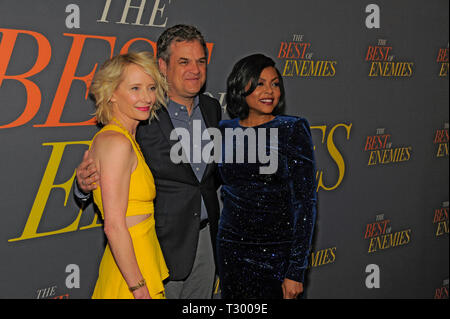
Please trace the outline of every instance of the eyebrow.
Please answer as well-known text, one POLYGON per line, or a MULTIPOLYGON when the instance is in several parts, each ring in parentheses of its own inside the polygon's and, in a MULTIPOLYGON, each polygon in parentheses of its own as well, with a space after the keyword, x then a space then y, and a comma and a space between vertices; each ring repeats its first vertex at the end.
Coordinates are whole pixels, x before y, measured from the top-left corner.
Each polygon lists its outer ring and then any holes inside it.
MULTIPOLYGON (((191 59, 183 57, 181 57, 177 60, 180 61, 180 60, 184 61, 188 61, 191 60, 191 59)), ((206 55, 205 57, 202 57, 197 60, 198 61, 202 61, 202 60, 206 61, 207 57, 206 59, 206 55)))
MULTIPOLYGON (((274 78, 269 81, 272 82, 276 80, 279 80, 279 77, 278 76, 274 77, 274 78)), ((259 80, 266 81, 266 79, 260 77, 259 80)))
MULTIPOLYGON (((128 85, 133 86, 137 86, 144 85, 140 82, 134 82, 136 83, 131 83, 128 85)), ((150 85, 155 85, 156 83, 157 82, 153 81, 148 84, 150 85)))

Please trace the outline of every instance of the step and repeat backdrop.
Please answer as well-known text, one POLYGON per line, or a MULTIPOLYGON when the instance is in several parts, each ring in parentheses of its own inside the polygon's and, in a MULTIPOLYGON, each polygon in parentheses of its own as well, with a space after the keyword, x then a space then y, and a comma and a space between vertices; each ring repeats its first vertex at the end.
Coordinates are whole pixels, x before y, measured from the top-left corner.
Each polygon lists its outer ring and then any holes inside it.
POLYGON ((445 0, 366 0, 332 1, 274 0, 0 0, 0 214, 0 298, 90 298, 105 244, 101 221, 91 205, 82 210, 75 202, 72 189, 76 168, 96 131, 93 102, 87 94, 92 77, 103 61, 119 53, 144 50, 156 53, 156 40, 165 28, 179 23, 196 25, 209 43, 208 76, 205 93, 219 100, 226 118, 226 79, 236 61, 247 55, 259 52, 274 58, 284 80, 287 98, 286 114, 305 117, 310 122, 317 161, 318 216, 306 280, 307 298, 448 298, 449 272, 449 2, 445 0))

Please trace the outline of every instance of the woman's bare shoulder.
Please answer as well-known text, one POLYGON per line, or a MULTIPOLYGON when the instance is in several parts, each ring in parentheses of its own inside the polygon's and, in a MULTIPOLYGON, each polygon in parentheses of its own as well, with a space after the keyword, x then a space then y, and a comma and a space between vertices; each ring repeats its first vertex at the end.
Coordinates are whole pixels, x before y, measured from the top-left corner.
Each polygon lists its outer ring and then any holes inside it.
POLYGON ((127 155, 131 154, 133 150, 130 140, 124 135, 118 132, 110 130, 99 133, 92 142, 91 151, 92 149, 93 153, 98 155, 97 157, 101 156, 102 158, 111 156, 114 160, 114 156, 127 155))

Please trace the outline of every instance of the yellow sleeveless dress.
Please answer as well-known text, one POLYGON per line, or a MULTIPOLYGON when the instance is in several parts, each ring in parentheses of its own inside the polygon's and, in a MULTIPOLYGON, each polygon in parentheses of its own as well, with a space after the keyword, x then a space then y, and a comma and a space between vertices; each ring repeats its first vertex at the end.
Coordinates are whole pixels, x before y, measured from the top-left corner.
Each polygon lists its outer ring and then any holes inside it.
MULTIPOLYGON (((126 216, 132 216, 150 214, 150 217, 128 229, 132 239, 135 255, 141 272, 146 282, 151 298, 156 299, 165 299, 163 280, 168 277, 168 270, 156 235, 155 226, 153 201, 155 197, 156 193, 154 181, 151 171, 147 165, 138 145, 130 134, 123 128, 113 124, 109 124, 102 128, 94 137, 103 132, 109 130, 118 132, 126 136, 130 141, 136 154, 138 161, 137 167, 131 175, 128 204, 126 216)), ((92 297, 94 299, 132 299, 134 298, 117 265, 108 244, 105 249, 99 268, 99 273, 95 288, 92 297)), ((104 220, 104 214, 100 187, 98 187, 93 192, 94 201, 98 207, 104 220)))

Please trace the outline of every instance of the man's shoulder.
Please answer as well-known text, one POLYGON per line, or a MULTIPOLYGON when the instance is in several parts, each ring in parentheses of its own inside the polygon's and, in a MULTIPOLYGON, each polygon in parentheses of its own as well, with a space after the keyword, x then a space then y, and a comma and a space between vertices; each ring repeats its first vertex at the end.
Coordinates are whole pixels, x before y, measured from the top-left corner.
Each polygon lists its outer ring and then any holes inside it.
POLYGON ((210 125, 215 126, 217 126, 218 122, 221 120, 222 114, 222 108, 218 100, 208 95, 204 94, 200 94, 199 97, 199 104, 202 110, 207 117, 211 120, 210 125))
POLYGON ((199 103, 203 105, 208 105, 210 104, 220 108, 220 104, 218 100, 206 94, 199 94, 199 103))

